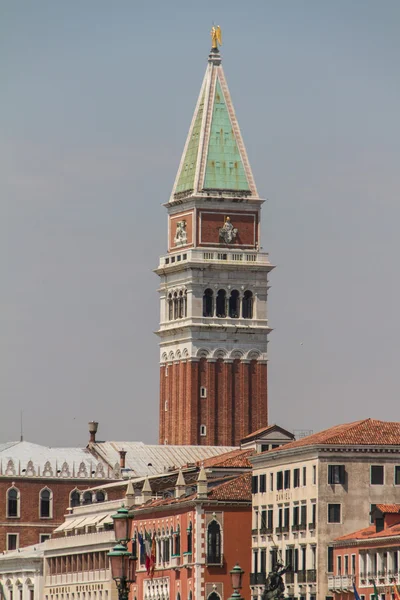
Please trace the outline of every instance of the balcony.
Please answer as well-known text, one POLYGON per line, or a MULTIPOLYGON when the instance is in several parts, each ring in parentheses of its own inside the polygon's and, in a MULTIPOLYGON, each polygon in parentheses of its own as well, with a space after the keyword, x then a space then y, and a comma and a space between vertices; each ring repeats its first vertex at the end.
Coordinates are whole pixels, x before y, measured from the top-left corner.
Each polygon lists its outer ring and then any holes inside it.
POLYGON ((252 531, 252 535, 258 535, 258 530, 257 528, 253 528, 252 531))
POLYGON ((285 581, 286 585, 295 583, 294 582, 294 572, 292 571, 290 571, 285 573, 285 581))
POLYGON ((306 583, 307 581, 307 571, 303 571, 298 571, 297 574, 297 581, 299 584, 302 583, 306 583))
POLYGON ((265 585, 267 576, 265 573, 251 573, 250 576, 250 585, 265 585))
POLYGON ((275 533, 278 534, 282 534, 283 527, 281 526, 279 526, 275 528, 275 533))
POLYGON ((192 564, 193 563, 192 556, 192 552, 184 552, 183 555, 183 564, 184 566, 188 566, 192 564))
POLYGON ((333 591, 337 591, 339 592, 344 591, 351 590, 353 585, 353 580, 352 576, 346 575, 341 576, 328 576, 328 586, 329 590, 333 591))
POLYGON ((172 568, 176 568, 180 566, 181 564, 181 556, 179 555, 172 555, 171 558, 171 566, 172 568))
POLYGON ((316 528, 316 522, 310 522, 308 525, 308 529, 311 530, 315 530, 316 528))
POLYGON ((313 570, 307 570, 307 576, 306 574, 307 583, 316 583, 317 579, 317 573, 315 569, 311 569, 313 570))
POLYGON ((261 527, 259 533, 262 535, 268 535, 273 533, 273 528, 271 527, 261 527))
POLYGON ((216 264, 220 263, 225 264, 230 263, 235 265, 242 264, 255 264, 264 266, 271 269, 268 253, 245 250, 226 251, 225 249, 216 249, 212 251, 204 249, 186 249, 179 252, 175 252, 161 257, 159 266, 156 271, 165 269, 175 267, 182 263, 199 263, 216 264))

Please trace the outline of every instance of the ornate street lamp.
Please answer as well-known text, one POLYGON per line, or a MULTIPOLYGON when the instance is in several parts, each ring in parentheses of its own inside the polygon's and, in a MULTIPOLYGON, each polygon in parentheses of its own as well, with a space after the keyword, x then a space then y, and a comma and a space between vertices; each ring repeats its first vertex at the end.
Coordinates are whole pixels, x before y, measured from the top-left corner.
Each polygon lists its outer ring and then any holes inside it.
POLYGON ((136 567, 136 558, 132 553, 128 551, 127 546, 130 534, 130 519, 129 512, 126 508, 122 507, 112 516, 114 525, 115 536, 118 542, 116 546, 108 554, 110 560, 111 574, 116 584, 118 591, 118 596, 119 600, 128 600, 130 585, 136 581, 135 571, 136 567))
POLYGON ((241 596, 239 591, 242 587, 242 579, 244 572, 241 568, 237 562, 234 568, 230 571, 231 583, 233 590, 234 590, 231 597, 227 600, 245 600, 241 596))

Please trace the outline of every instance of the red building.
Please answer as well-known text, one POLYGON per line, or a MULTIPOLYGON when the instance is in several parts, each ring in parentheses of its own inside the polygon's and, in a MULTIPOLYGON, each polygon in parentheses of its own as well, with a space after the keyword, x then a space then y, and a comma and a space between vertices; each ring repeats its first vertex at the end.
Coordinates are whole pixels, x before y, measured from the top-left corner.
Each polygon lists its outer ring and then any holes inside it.
POLYGON ((374 593, 374 583, 378 591, 380 600, 394 600, 394 585, 400 586, 400 504, 378 504, 371 514, 374 522, 368 527, 338 538, 334 542, 331 559, 333 563, 330 567, 334 575, 329 578, 329 588, 335 598, 342 600, 354 600, 353 583, 354 581, 361 599, 369 600, 374 593))
POLYGON ((260 224, 262 199, 258 194, 224 74, 218 49, 214 47, 209 56, 208 64, 172 193, 166 205, 168 212, 168 253, 161 257, 156 272, 159 276, 160 310, 160 414, 159 444, 239 446, 241 439, 268 424, 267 395, 267 338, 270 330, 267 315, 268 273, 273 268, 266 253, 261 251, 261 237, 260 224))
POLYGON ((249 589, 250 558, 249 542, 251 534, 251 472, 238 475, 227 475, 208 479, 202 466, 196 484, 187 485, 181 472, 169 498, 154 499, 139 507, 135 507, 132 536, 137 540, 138 561, 137 580, 131 590, 131 597, 140 600, 151 600, 159 598, 178 600, 197 599, 221 600, 227 598, 232 592, 229 572, 237 562, 245 571, 243 589, 249 589), (146 538, 146 534, 155 540, 155 563, 153 575, 146 568, 146 550, 138 544, 140 537, 146 538))

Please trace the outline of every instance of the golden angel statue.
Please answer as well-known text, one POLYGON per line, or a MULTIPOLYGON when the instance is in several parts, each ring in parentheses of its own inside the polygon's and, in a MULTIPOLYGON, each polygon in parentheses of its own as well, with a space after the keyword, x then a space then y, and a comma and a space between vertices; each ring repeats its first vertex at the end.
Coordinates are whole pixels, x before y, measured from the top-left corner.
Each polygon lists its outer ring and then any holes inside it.
POLYGON ((215 27, 214 25, 211 30, 212 45, 212 49, 218 49, 218 45, 222 46, 222 32, 220 26, 215 27))

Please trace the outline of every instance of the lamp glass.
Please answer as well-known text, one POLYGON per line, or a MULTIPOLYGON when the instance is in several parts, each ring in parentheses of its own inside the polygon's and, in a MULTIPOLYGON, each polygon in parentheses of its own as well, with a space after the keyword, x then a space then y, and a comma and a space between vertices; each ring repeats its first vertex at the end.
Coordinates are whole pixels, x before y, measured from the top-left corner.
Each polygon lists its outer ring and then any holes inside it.
POLYGON ((135 576, 136 568, 136 561, 134 558, 130 557, 129 556, 128 567, 128 581, 132 582, 136 581, 136 574, 135 576))
POLYGON ((116 538, 118 541, 123 540, 127 540, 129 536, 129 530, 128 532, 129 525, 129 521, 128 517, 123 517, 125 518, 115 518, 114 521, 114 529, 116 538))
POLYGON ((232 588, 235 590, 243 588, 242 587, 242 581, 243 571, 238 564, 230 571, 232 588))
POLYGON ((110 556, 110 562, 112 578, 115 579, 122 579, 124 576, 124 555, 121 553, 114 553, 116 554, 110 556))

